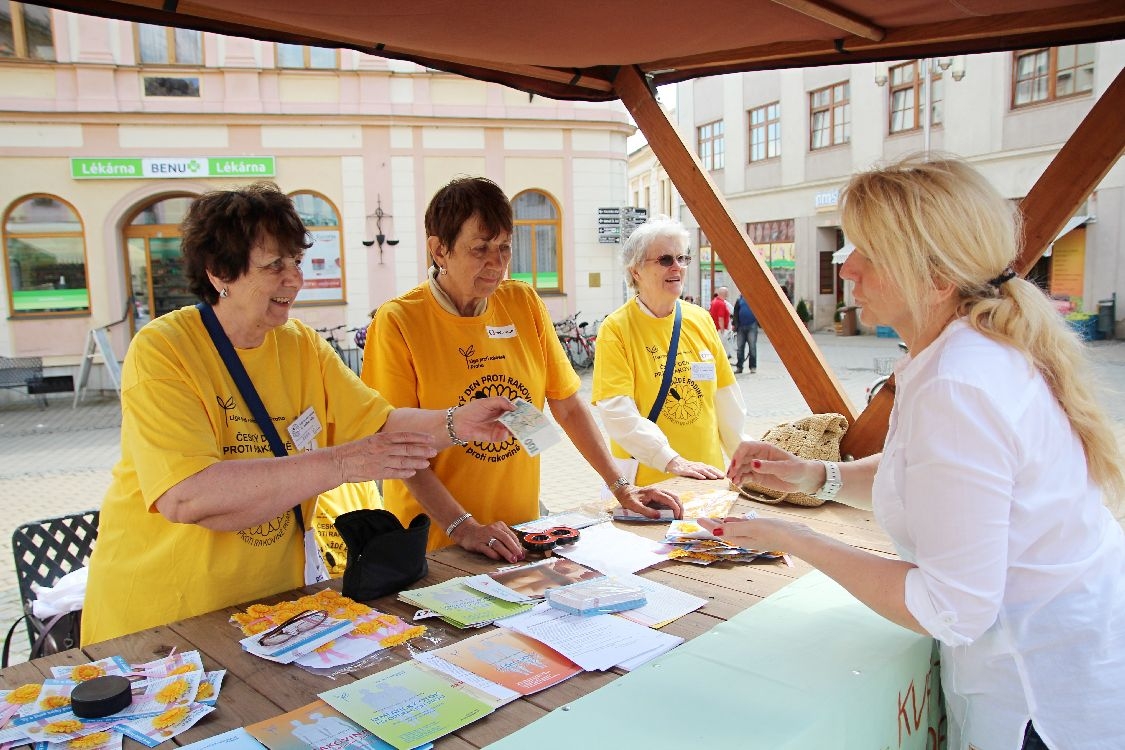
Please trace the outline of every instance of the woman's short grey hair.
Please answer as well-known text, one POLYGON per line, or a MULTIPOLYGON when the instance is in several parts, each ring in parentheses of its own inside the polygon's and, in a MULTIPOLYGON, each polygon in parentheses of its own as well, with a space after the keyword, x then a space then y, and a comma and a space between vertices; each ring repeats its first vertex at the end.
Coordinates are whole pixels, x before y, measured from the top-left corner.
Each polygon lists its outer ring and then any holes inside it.
POLYGON ((635 229, 626 241, 622 249, 627 283, 630 289, 636 289, 633 271, 639 267, 645 258, 649 247, 656 240, 666 238, 676 240, 679 244, 678 253, 683 254, 689 247, 689 234, 686 228, 678 221, 666 215, 656 215, 635 229))

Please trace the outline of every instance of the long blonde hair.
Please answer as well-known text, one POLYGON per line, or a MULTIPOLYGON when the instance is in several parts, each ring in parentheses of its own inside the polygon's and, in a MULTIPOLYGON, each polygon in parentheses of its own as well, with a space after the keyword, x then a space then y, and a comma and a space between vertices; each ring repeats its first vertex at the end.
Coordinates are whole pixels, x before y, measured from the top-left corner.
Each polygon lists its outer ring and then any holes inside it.
POLYGON ((952 285, 960 298, 956 313, 981 334, 1021 351, 1041 373, 1083 445, 1091 478, 1105 491, 1108 500, 1125 498, 1125 483, 1118 444, 1087 375, 1090 367, 1085 348, 1039 288, 1018 276, 997 285, 992 283, 1016 261, 1020 225, 1018 212, 978 172, 959 159, 945 158, 930 161, 911 155, 895 163, 854 176, 842 193, 843 230, 880 273, 897 280, 916 330, 934 323, 925 300, 940 287, 952 285))

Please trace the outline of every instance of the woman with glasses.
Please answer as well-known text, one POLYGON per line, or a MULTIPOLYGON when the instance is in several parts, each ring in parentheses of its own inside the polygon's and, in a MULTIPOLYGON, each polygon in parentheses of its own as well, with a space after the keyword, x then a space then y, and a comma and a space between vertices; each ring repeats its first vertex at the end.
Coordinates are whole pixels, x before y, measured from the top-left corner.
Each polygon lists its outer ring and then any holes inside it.
MULTIPOLYGON (((367 336, 362 378, 397 406, 431 408, 448 402, 465 404, 490 395, 525 399, 541 410, 547 403, 554 418, 623 506, 654 518, 660 514, 649 503, 673 508, 678 518, 683 509, 673 494, 638 488, 619 473, 586 404, 578 395, 580 382, 565 355, 543 301, 527 283, 507 279, 512 252, 513 210, 501 187, 483 177, 467 177, 452 181, 433 196, 424 217, 428 251, 433 263, 428 279, 412 290, 380 306, 367 336)), ((430 549, 453 544, 496 560, 514 562, 524 557, 522 545, 509 526, 539 517, 540 461, 514 439, 498 444, 462 443, 436 457, 429 468, 404 481, 388 481, 383 485, 385 506, 405 523, 424 510, 434 521, 430 531, 430 549)))
POLYGON ((673 476, 707 479, 723 478, 726 459, 740 445, 746 413, 743 399, 712 318, 706 309, 680 301, 691 257, 688 253, 688 233, 680 223, 665 216, 654 217, 634 231, 623 246, 626 280, 637 295, 607 317, 599 330, 593 381, 593 399, 599 409, 617 457, 638 461, 636 484, 643 486, 673 476))
POLYGON ((506 440, 510 434, 494 419, 513 407, 505 399, 493 399, 450 410, 395 409, 382 395, 366 387, 312 328, 289 317, 303 285, 302 258, 312 242, 290 198, 270 182, 205 193, 194 201, 182 226, 184 277, 201 304, 172 311, 146 324, 132 341, 123 365, 121 455, 101 508, 98 540, 91 557, 82 624, 83 644, 97 642, 297 588, 319 577, 317 550, 312 528, 317 501, 343 485, 358 488, 371 480, 407 477, 428 466, 430 458, 461 439, 506 440))

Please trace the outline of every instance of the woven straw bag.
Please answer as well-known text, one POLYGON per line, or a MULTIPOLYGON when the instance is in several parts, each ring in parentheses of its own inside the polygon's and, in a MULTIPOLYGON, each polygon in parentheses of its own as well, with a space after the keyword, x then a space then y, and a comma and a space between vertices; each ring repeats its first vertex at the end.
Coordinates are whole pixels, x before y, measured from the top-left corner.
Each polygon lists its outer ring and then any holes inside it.
MULTIPOLYGON (((842 415, 835 413, 813 414, 790 423, 782 423, 767 431, 760 440, 777 446, 802 458, 838 462, 841 458, 840 443, 848 427, 847 419, 842 415)), ((807 494, 795 492, 785 493, 748 482, 740 486, 741 493, 753 500, 770 504, 778 504, 784 501, 799 506, 814 507, 822 505, 824 501, 807 494)))

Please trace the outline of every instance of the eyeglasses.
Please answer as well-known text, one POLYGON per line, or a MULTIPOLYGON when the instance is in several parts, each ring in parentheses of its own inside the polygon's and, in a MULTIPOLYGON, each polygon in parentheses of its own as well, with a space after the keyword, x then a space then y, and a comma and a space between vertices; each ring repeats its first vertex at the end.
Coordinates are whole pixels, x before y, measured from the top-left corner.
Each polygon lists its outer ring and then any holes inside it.
POLYGON ((325 621, 328 617, 326 610, 306 610, 285 621, 279 625, 263 634, 258 640, 259 644, 266 647, 278 646, 286 643, 297 635, 311 630, 325 621))
POLYGON ((674 256, 670 254, 666 254, 655 258, 649 258, 644 262, 657 262, 662 266, 667 268, 672 267, 674 263, 685 268, 690 266, 693 257, 689 254, 678 255, 674 256))

